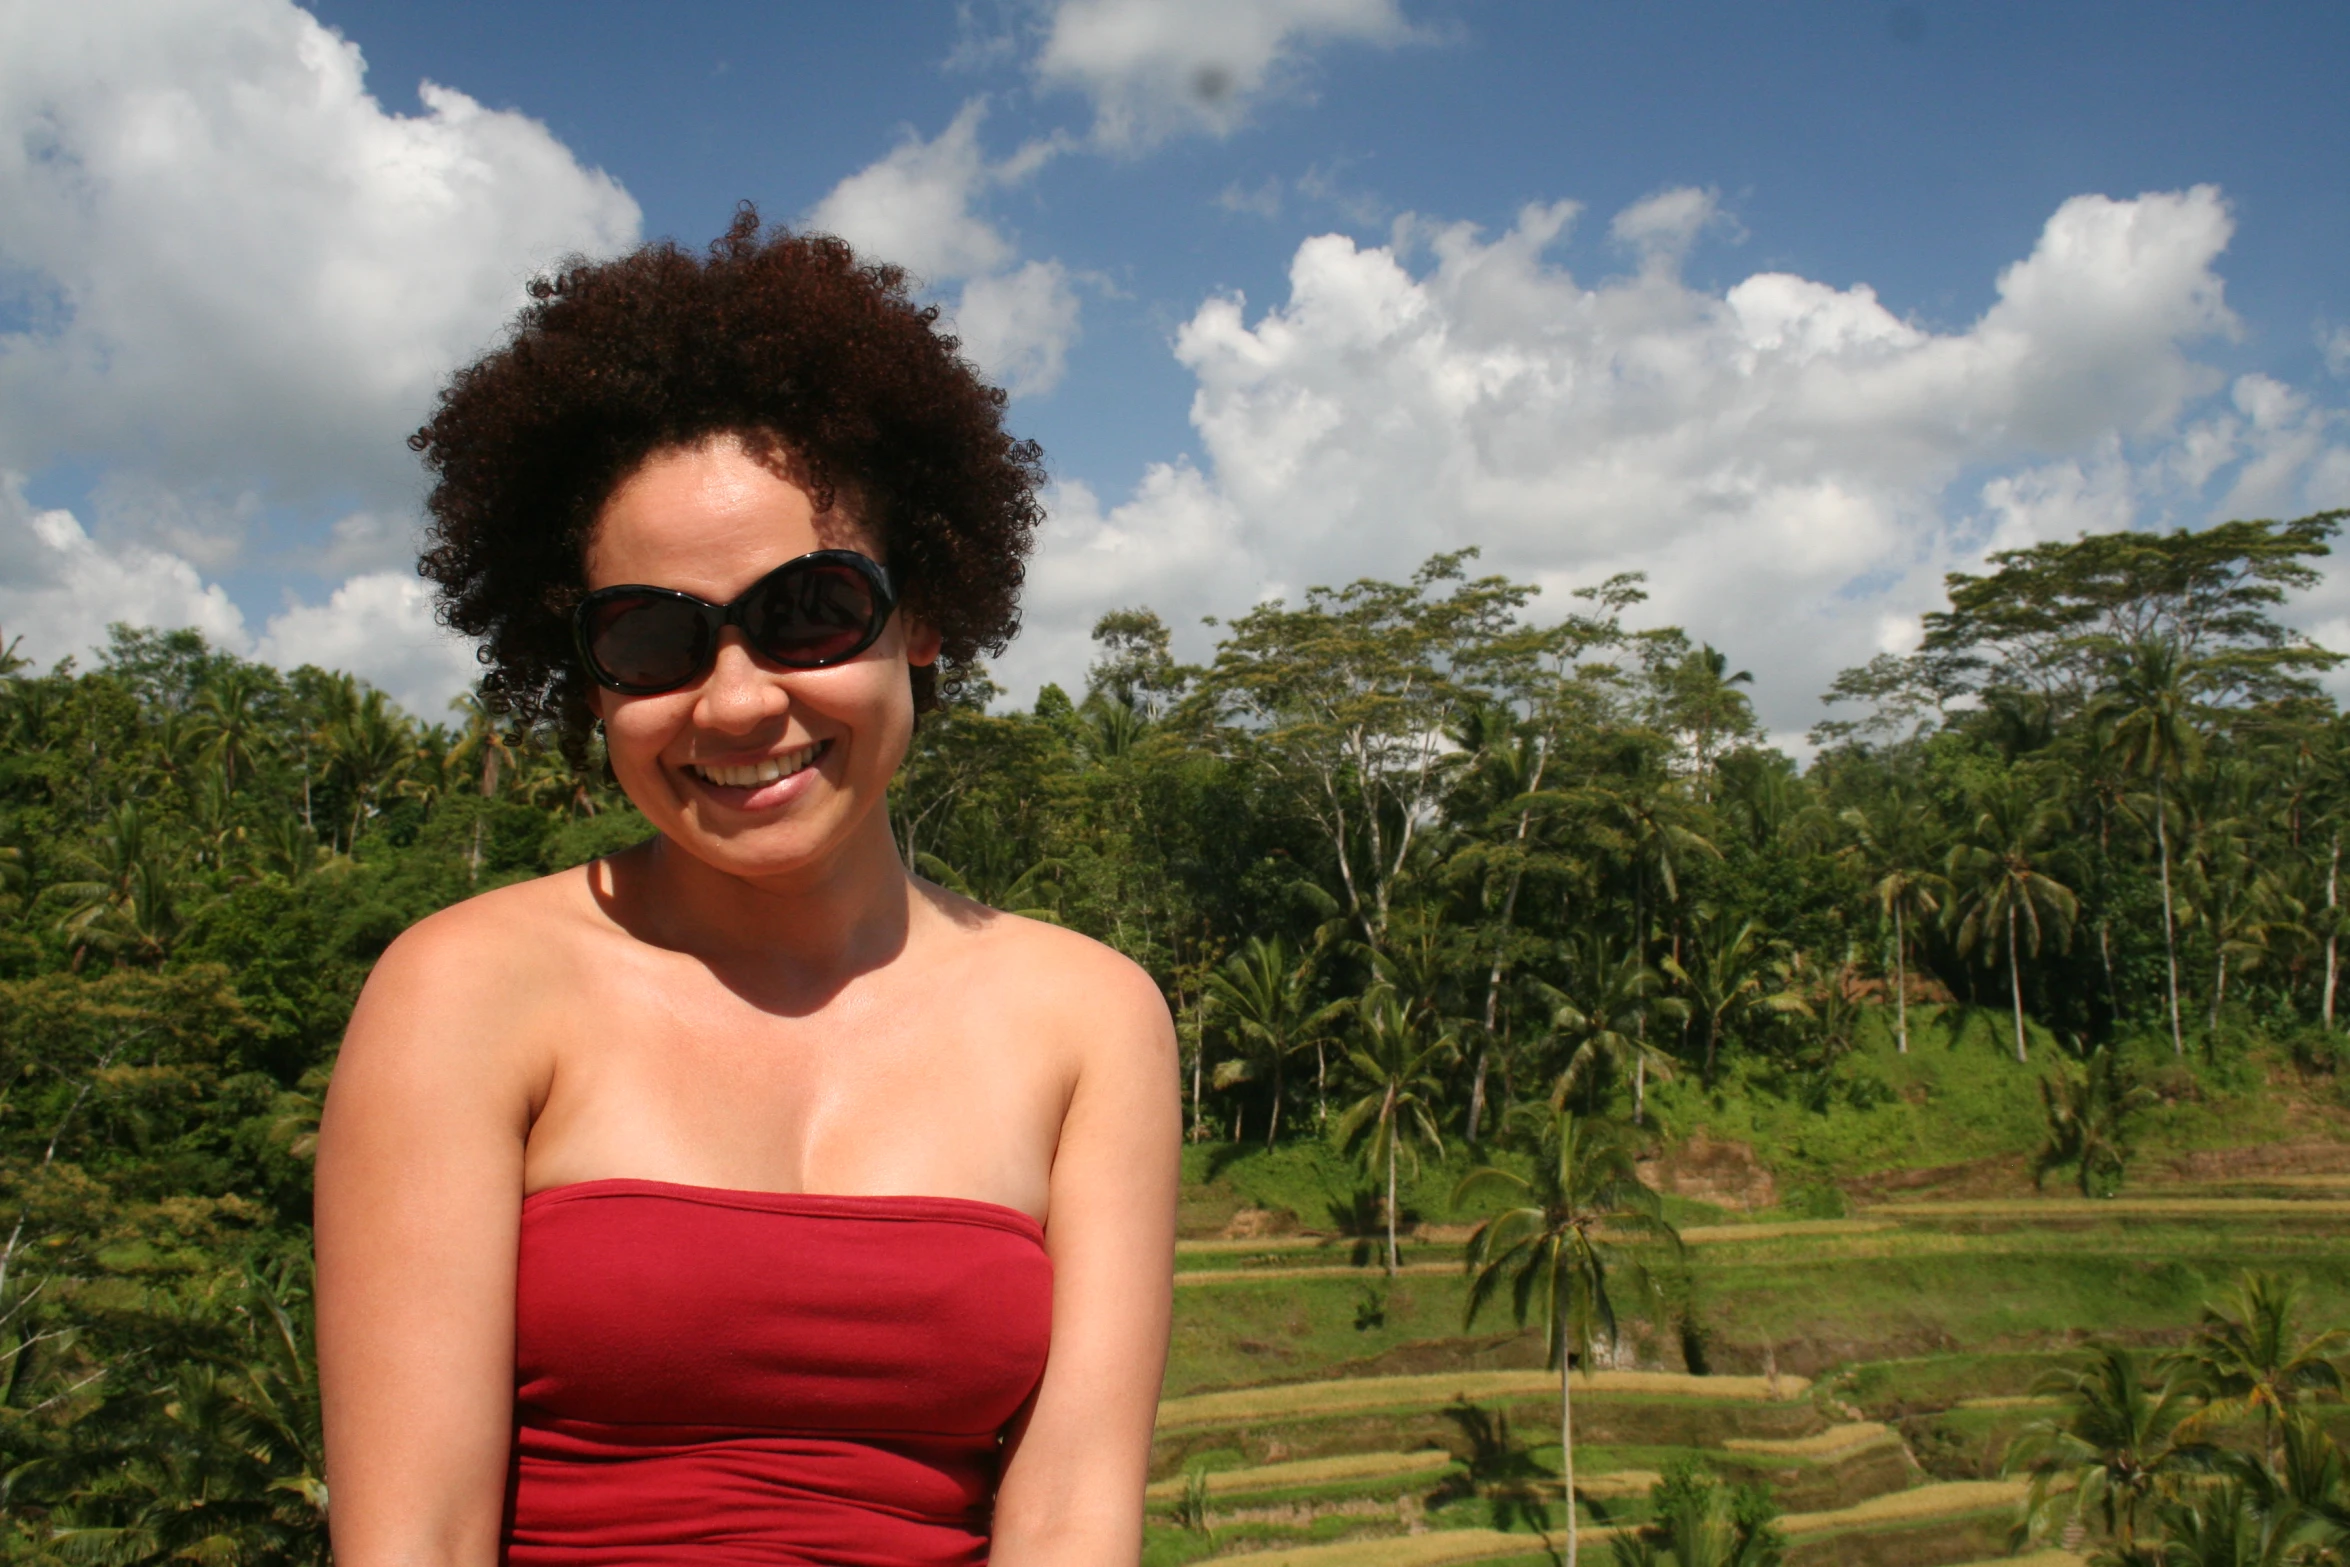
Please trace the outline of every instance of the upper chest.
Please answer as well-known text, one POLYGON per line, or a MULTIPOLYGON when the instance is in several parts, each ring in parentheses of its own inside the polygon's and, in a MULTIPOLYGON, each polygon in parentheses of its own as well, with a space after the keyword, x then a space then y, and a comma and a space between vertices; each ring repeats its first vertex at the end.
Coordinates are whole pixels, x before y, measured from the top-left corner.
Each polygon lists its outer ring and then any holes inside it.
POLYGON ((1015 953, 991 964, 985 952, 915 952, 826 991, 762 982, 760 975, 722 971, 676 952, 617 944, 590 956, 539 1022, 555 1093, 771 1111, 880 1099, 901 1105, 939 1099, 974 1105, 1059 1099, 1070 1069, 1063 1047, 1067 1019, 1037 985, 1022 982, 1015 953))

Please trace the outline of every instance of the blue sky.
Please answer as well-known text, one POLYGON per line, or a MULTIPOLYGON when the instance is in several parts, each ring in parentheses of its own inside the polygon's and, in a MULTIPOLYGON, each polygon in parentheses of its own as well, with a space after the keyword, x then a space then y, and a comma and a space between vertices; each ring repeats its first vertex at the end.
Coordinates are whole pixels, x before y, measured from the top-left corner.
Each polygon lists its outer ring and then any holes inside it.
MULTIPOLYGON (((1554 600, 1617 569, 1649 572, 1653 609, 1754 667, 1765 720, 1799 734, 1835 668, 1904 644, 1945 571, 2038 537, 2350 504, 2350 319, 2346 9, 2337 5, 1983 4, 1635 5, 1406 0, 1050 0, 864 7, 239 0, 119 1, 108 25, 26 9, 1 22, 0 106, 26 155, 0 174, 0 632, 51 658, 87 641, 113 613, 193 623, 259 657, 347 662, 428 712, 465 673, 403 567, 418 485, 401 443, 440 374, 491 337, 531 267, 661 234, 703 242, 743 197, 777 220, 822 222, 923 274, 1045 447, 1058 482, 1024 639, 998 668, 1017 696, 1081 672, 1094 613, 1150 601, 1203 653, 1197 617, 1473 542, 1554 600)), ((2295 609, 2321 635, 2350 644, 2350 577, 2295 609)))

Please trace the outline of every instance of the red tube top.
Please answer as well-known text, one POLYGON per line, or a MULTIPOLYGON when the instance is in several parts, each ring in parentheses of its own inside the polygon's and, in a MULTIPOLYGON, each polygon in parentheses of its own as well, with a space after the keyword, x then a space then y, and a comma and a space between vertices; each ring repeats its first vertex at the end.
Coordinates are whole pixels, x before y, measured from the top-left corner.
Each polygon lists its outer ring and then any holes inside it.
POLYGON ((597 1180, 534 1193, 522 1207, 517 1305, 517 1429, 502 1560, 520 1567, 924 1566, 985 1563, 1001 1433, 1037 1385, 1047 1356, 1052 1276, 1039 1224, 1019 1211, 973 1200, 908 1196, 852 1197, 739 1192, 636 1180, 597 1180))

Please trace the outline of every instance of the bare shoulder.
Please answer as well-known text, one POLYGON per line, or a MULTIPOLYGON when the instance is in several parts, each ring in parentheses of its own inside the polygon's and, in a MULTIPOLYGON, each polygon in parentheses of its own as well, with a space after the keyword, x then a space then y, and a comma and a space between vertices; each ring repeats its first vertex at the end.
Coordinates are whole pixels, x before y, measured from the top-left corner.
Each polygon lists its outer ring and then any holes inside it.
POLYGON ((588 887, 586 867, 490 891, 438 911, 406 930, 379 958, 362 991, 346 1035, 338 1077, 391 1064, 430 1070, 436 1061, 455 1071, 496 1076, 507 1068, 527 1078, 540 1076, 538 1012, 587 964, 601 917, 588 887))
POLYGON ((1080 1056, 1090 1058, 1102 1051, 1172 1056, 1175 1041, 1172 1021, 1159 986, 1146 970, 1110 946, 1066 927, 990 909, 926 884, 924 890, 933 908, 947 915, 948 941, 963 949, 962 961, 1003 987, 1021 1011, 1077 1046, 1080 1056))
POLYGON ((463 993, 485 983, 509 992, 550 967, 560 967, 596 924, 594 902, 588 888, 586 866, 485 892, 440 910, 413 925, 390 945, 370 975, 368 990, 387 988, 424 997, 448 991, 463 993))

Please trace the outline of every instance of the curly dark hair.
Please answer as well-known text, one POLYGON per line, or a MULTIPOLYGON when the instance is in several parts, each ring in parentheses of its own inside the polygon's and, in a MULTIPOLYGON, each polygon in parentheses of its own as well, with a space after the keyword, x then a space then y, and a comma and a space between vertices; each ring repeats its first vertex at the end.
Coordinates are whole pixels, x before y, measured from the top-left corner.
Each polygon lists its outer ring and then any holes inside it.
MULTIPOLYGON (((479 641, 487 704, 525 724, 552 722, 576 762, 593 723, 567 620, 584 589, 584 552, 601 507, 619 483, 655 452, 730 433, 777 448, 822 513, 840 503, 884 550, 907 611, 940 633, 949 670, 1004 648, 1019 626, 1018 597, 1041 508, 1042 455, 1003 427, 1004 392, 984 382, 895 266, 861 264, 843 240, 765 228, 748 202, 703 259, 668 240, 536 279, 505 343, 452 377, 431 420, 408 440, 435 476, 420 574, 437 585, 441 622, 479 641)), ((938 670, 913 670, 917 712, 936 706, 938 670)))

